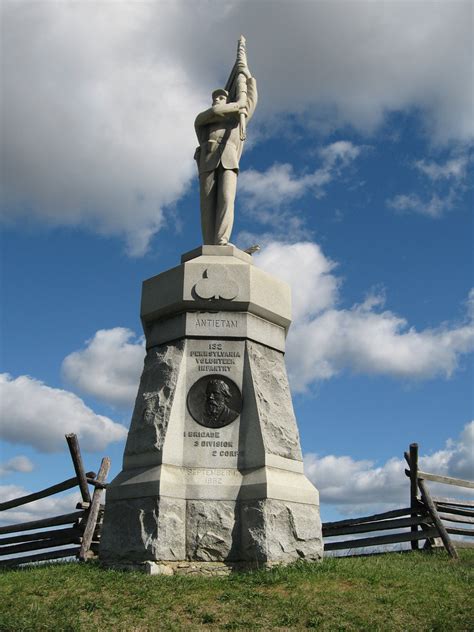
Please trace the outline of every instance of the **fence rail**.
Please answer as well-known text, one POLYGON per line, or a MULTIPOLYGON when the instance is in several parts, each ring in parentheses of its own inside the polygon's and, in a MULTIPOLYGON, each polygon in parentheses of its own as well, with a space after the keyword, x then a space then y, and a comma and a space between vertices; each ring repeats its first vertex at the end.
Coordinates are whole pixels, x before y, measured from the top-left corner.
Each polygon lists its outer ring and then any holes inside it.
POLYGON ((375 548, 400 543, 410 542, 412 549, 417 550, 421 541, 425 541, 423 549, 429 549, 438 545, 439 540, 453 559, 458 557, 455 546, 449 535, 474 537, 474 528, 469 527, 474 524, 474 501, 451 498, 442 498, 432 497, 426 481, 466 488, 474 488, 474 482, 425 472, 418 469, 418 444, 411 444, 409 452, 404 453, 409 468, 405 471, 410 480, 410 506, 408 507, 364 517, 324 523, 322 531, 325 551, 346 550, 359 549, 363 547, 375 548), (350 535, 358 536, 362 534, 373 534, 368 537, 357 537, 350 539, 331 541, 326 539, 350 535), (394 532, 381 535, 375 532, 392 531, 394 532))
POLYGON ((95 556, 98 547, 102 517, 104 506, 100 503, 110 465, 110 458, 104 457, 97 475, 93 472, 85 472, 78 440, 76 434, 71 434, 66 437, 76 476, 37 492, 25 496, 0 503, 0 511, 15 508, 78 486, 81 492, 82 502, 78 503, 75 511, 66 514, 0 527, 0 535, 7 535, 0 538, 0 567, 18 566, 27 563, 58 559, 66 557, 76 557, 83 561, 95 556), (93 495, 90 494, 89 485, 93 487, 93 495))

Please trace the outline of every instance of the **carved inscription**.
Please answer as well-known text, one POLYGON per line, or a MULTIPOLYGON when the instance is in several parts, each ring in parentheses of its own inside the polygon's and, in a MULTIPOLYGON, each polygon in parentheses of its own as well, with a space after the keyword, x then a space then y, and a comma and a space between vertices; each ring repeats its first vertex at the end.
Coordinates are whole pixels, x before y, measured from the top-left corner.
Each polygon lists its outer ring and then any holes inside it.
POLYGON ((193 448, 211 448, 210 455, 214 457, 233 457, 238 456, 239 451, 234 448, 234 441, 221 439, 219 432, 188 432, 183 433, 185 438, 192 438, 193 440, 191 444, 193 448))
POLYGON ((216 485, 233 484, 239 484, 242 478, 241 474, 236 469, 212 468, 186 468, 185 472, 187 480, 192 480, 200 484, 216 485))
POLYGON ((190 351, 190 357, 194 359, 198 367, 198 372, 215 372, 219 371, 224 372, 229 372, 236 362, 236 359, 241 357, 240 351, 224 350, 222 343, 209 343, 208 349, 202 350, 194 350, 190 351))
MULTIPOLYGON (((239 420, 243 405, 241 390, 245 347, 241 340, 209 339, 190 339, 187 344, 187 377, 186 384, 187 390, 186 405, 187 411, 184 431, 184 463, 190 467, 237 468, 238 459, 242 457, 239 440, 239 420)), ((218 321, 230 326, 239 325, 240 321, 231 322, 233 315, 208 313, 193 315, 193 321, 202 318, 204 331, 209 331, 209 321, 213 321, 212 329, 218 321)))
POLYGON ((212 318, 196 317, 194 324, 197 330, 211 328, 220 329, 233 330, 238 328, 238 320, 236 319, 212 318))

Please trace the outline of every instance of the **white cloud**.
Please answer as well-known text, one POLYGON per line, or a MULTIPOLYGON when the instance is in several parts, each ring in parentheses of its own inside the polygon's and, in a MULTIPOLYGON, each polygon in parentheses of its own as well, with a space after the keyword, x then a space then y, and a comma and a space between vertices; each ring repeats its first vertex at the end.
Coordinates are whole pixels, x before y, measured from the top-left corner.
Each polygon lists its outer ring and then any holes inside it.
POLYGON ((273 213, 271 209, 259 209, 258 216, 259 223, 268 225, 268 232, 240 231, 233 240, 236 245, 243 250, 252 245, 257 244, 261 247, 271 244, 276 241, 288 243, 294 243, 304 241, 311 237, 313 231, 306 225, 306 221, 304 217, 293 210, 289 211, 280 210, 273 213))
POLYGON ((446 448, 431 455, 426 455, 420 459, 420 469, 427 471, 469 480, 474 480, 474 421, 470 421, 464 428, 457 441, 447 440, 446 448))
POLYGON ((7 461, 0 464, 0 476, 6 476, 12 473, 18 472, 25 473, 31 472, 34 468, 34 465, 28 457, 21 455, 19 455, 12 458, 7 461))
MULTIPOLYGON (((75 511, 77 503, 81 501, 80 491, 72 493, 57 495, 31 502, 26 505, 10 509, 2 512, 1 519, 2 524, 17 524, 71 512, 75 511)), ((30 491, 20 486, 14 485, 0 485, 0 496, 5 502, 9 500, 18 498, 29 494, 36 490, 30 491)))
POLYGON ((9 221, 29 216, 47 225, 79 225, 101 234, 124 236, 131 254, 142 254, 163 222, 163 209, 183 194, 195 172, 193 119, 207 105, 212 87, 226 79, 233 61, 237 35, 242 31, 247 35, 250 64, 259 82, 260 102, 254 122, 255 130, 267 124, 279 135, 291 132, 290 118, 303 125, 303 135, 312 135, 314 128, 332 131, 348 124, 363 132, 373 132, 391 111, 419 110, 431 139, 469 141, 473 136, 471 59, 472 5, 468 2, 405 2, 287 3, 254 3, 232 0, 224 6, 214 1, 194 4, 178 0, 172 3, 100 2, 3 2, 2 7, 2 126, 3 212, 9 221))
POLYGON ((168 54, 158 46, 165 29, 177 27, 167 23, 166 7, 157 11, 152 4, 122 3, 116 6, 105 3, 11 3, 4 4, 2 36, 3 59, 2 74, 4 206, 5 216, 10 219, 27 214, 49 225, 82 225, 100 234, 125 236, 129 254, 140 255, 145 251, 152 236, 163 224, 163 207, 180 197, 193 173, 192 157, 195 140, 192 127, 197 105, 191 94, 199 101, 200 92, 195 90, 192 78, 176 56, 168 54))
POLYGON ((455 199, 454 190, 451 190, 447 196, 440 196, 435 193, 428 199, 424 200, 419 195, 414 193, 397 195, 393 198, 387 201, 387 205, 394 210, 401 212, 412 212, 434 218, 438 218, 453 208, 455 199))
POLYGON ((265 248, 256 260, 258 265, 276 274, 292 286, 294 322, 289 333, 286 359, 293 391, 305 391, 313 381, 332 378, 345 370, 367 374, 380 374, 406 379, 427 379, 439 376, 449 377, 458 367, 462 355, 474 350, 474 325, 471 312, 474 299, 474 290, 469 295, 470 312, 463 323, 441 325, 437 328, 418 331, 407 323, 405 318, 383 309, 384 297, 372 294, 364 302, 345 309, 337 309, 339 281, 332 273, 336 264, 327 259, 316 244, 308 242, 297 244, 272 243, 265 248))
POLYGON ((311 321, 295 326, 288 343, 288 361, 293 384, 296 390, 303 390, 311 381, 333 377, 345 369, 358 373, 387 375, 399 378, 414 379, 427 379, 439 376, 450 377, 459 364, 460 356, 474 350, 474 327, 472 322, 460 325, 442 326, 437 329, 426 329, 419 332, 409 326, 406 320, 389 311, 377 311, 377 305, 364 303, 346 310, 329 310, 311 321))
POLYGON ((341 505, 355 505, 359 507, 372 504, 395 504, 406 503, 409 495, 409 485, 404 474, 405 466, 401 459, 393 458, 389 459, 383 466, 376 467, 373 461, 365 460, 358 461, 349 456, 339 456, 329 455, 322 457, 310 453, 304 456, 305 470, 306 474, 319 490, 322 503, 341 505))
POLYGON ((412 167, 430 181, 432 191, 430 195, 423 197, 415 193, 399 194, 387 200, 387 206, 399 212, 412 212, 437 219, 453 209, 467 188, 467 173, 469 158, 465 153, 450 158, 443 162, 428 161, 424 159, 415 161, 412 167))
MULTIPOLYGON (((393 457, 380 466, 369 460, 355 460, 348 456, 339 456, 329 455, 321 457, 315 454, 309 453, 304 456, 305 472, 319 490, 322 503, 335 504, 342 513, 360 513, 376 511, 378 506, 382 511, 384 506, 409 506, 409 482, 404 472, 407 466, 404 459, 393 457)), ((422 470, 437 474, 474 479, 474 452, 473 448, 474 422, 470 422, 463 430, 457 441, 448 440, 445 448, 430 455, 424 455, 419 458, 419 465, 422 470)), ((443 496, 450 495, 471 495, 467 489, 450 488, 448 493, 445 485, 429 483, 430 490, 435 494, 443 496)))
POLYGON ((301 197, 310 191, 317 197, 321 197, 325 194, 324 187, 340 174, 341 170, 346 167, 360 155, 361 148, 348 141, 338 141, 320 149, 321 167, 312 173, 299 176, 295 175, 292 165, 276 163, 264 172, 251 169, 242 172, 239 178, 239 191, 243 196, 244 202, 251 210, 271 208, 272 212, 267 216, 259 213, 258 218, 262 223, 275 222, 275 209, 281 206, 301 197))
POLYGON ((447 446, 452 450, 452 454, 449 459, 448 464, 448 472, 453 476, 466 479, 474 480, 474 420, 466 425, 460 437, 460 441, 454 445, 454 451, 452 443, 447 446))
POLYGON ((39 381, 27 376, 21 376, 15 379, 7 374, 0 374, 1 409, 4 421, 0 429, 0 436, 6 441, 31 445, 42 452, 57 452, 65 449, 64 434, 69 433, 76 433, 84 450, 89 451, 99 451, 104 449, 109 443, 125 439, 128 431, 121 425, 104 416, 95 414, 82 400, 72 393, 47 386, 39 381))
POLYGON ((415 168, 432 180, 452 179, 460 179, 465 177, 468 163, 468 158, 464 155, 458 157, 452 158, 441 164, 433 161, 419 160, 414 163, 415 168))
POLYGON ((287 201, 301 197, 306 191, 311 184, 314 174, 303 176, 299 178, 295 177, 292 165, 288 164, 273 164, 266 172, 261 172, 251 169, 242 172, 239 178, 239 191, 247 197, 247 205, 254 208, 263 202, 266 206, 270 206, 274 205, 279 206, 287 201))
POLYGON ((339 166, 343 167, 347 166, 358 157, 361 151, 361 148, 348 141, 337 141, 322 148, 319 152, 320 155, 323 160, 323 169, 328 171, 339 166))
POLYGON ((310 316, 321 312, 333 306, 338 298, 339 279, 332 274, 337 264, 326 257, 318 245, 310 242, 303 242, 292 244, 284 244, 273 242, 266 245, 256 259, 256 264, 271 274, 277 272, 277 276, 292 286, 292 311, 294 320, 303 322, 310 316))
MULTIPOLYGON (((275 114, 280 120, 275 133, 284 135, 288 120, 281 121, 281 111, 298 113, 303 124, 329 130, 349 124, 364 132, 370 132, 383 122, 389 112, 411 109, 421 111, 427 129, 436 141, 473 138, 471 74, 472 6, 467 2, 423 3, 353 1, 349 2, 321 2, 273 3, 269 12, 267 3, 233 3, 229 16, 236 30, 240 29, 246 34, 255 75, 260 78, 260 92, 266 99, 265 116, 275 114)), ((219 46, 223 45, 228 35, 224 29, 219 39, 219 46)))
POLYGON ((127 328, 117 327, 109 330, 100 330, 96 332, 92 339, 88 340, 84 349, 69 354, 63 361, 62 370, 65 379, 81 391, 98 399, 115 406, 126 407, 133 405, 137 392, 138 382, 143 366, 145 351, 143 338, 135 339, 135 334, 127 328))

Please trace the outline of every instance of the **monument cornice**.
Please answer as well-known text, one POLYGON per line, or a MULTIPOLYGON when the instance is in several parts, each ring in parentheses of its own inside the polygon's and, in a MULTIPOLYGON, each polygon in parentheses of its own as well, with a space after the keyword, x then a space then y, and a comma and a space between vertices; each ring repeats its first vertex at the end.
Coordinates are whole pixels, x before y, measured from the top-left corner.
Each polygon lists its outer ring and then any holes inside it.
MULTIPOLYGON (((253 265, 249 255, 232 246, 209 246, 206 250, 213 250, 213 254, 201 254, 186 260, 182 264, 144 281, 142 288, 141 317, 144 330, 147 338, 153 324, 166 318, 188 312, 238 312, 251 314, 283 328, 286 333, 291 323, 291 294, 289 285, 253 265)), ((198 253, 205 251, 206 245, 192 252, 198 253)))

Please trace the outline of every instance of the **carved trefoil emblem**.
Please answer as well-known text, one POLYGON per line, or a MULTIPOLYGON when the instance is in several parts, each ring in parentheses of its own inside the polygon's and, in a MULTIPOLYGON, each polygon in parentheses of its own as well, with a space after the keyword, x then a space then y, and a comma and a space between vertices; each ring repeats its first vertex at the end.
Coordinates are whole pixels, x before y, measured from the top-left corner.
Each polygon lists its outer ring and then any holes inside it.
POLYGON ((195 294, 200 298, 207 300, 218 299, 231 300, 235 299, 238 294, 239 289, 238 285, 231 277, 225 267, 218 266, 208 268, 204 271, 202 279, 198 281, 194 287, 195 294))

